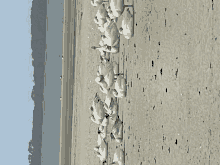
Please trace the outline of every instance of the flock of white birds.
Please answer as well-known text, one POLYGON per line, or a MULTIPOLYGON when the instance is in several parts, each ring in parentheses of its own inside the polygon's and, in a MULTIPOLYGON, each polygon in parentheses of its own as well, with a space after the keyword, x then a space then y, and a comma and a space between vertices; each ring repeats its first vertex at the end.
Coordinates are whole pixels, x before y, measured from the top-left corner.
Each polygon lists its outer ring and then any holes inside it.
MULTIPOLYGON (((133 35, 133 5, 124 5, 122 0, 111 0, 107 1, 99 0, 91 0, 91 4, 97 9, 97 13, 93 21, 97 24, 98 28, 103 35, 101 35, 101 39, 99 43, 99 47, 91 47, 96 50, 99 50, 101 54, 100 57, 101 62, 98 69, 97 74, 96 82, 100 87, 100 91, 106 95, 105 101, 101 101, 101 100, 97 93, 94 98, 92 106, 90 107, 91 115, 91 120, 95 123, 99 125, 98 130, 98 145, 94 149, 101 162, 103 163, 107 162, 108 153, 107 132, 107 127, 110 121, 113 126, 109 134, 110 138, 114 140, 118 143, 121 143, 123 139, 123 123, 120 119, 118 115, 118 106, 117 99, 126 97, 126 80, 123 75, 119 73, 118 65, 115 61, 113 62, 110 61, 110 53, 114 54, 119 52, 120 35, 124 36, 126 39, 130 39, 133 35), (119 16, 123 16, 121 26, 118 30, 116 23, 119 16)), ((124 152, 122 149, 116 148, 112 164, 124 165, 124 152)))

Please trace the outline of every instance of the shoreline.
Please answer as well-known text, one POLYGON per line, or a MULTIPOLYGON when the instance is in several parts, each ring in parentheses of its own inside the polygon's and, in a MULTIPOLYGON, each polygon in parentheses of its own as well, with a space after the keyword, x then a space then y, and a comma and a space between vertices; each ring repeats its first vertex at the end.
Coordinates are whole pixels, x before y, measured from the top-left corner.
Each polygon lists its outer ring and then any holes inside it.
POLYGON ((73 40, 74 32, 71 30, 74 29, 74 23, 72 20, 72 16, 74 13, 74 11, 72 11, 71 6, 73 5, 73 1, 69 0, 68 1, 64 1, 64 6, 63 33, 63 37, 62 66, 62 70, 61 91, 61 106, 60 127, 60 144, 59 161, 59 165, 70 165, 71 163, 71 159, 72 137, 72 126, 73 106, 72 102, 73 102, 74 89, 73 68, 75 64, 73 64, 74 60, 73 56, 74 54, 74 44, 73 40))

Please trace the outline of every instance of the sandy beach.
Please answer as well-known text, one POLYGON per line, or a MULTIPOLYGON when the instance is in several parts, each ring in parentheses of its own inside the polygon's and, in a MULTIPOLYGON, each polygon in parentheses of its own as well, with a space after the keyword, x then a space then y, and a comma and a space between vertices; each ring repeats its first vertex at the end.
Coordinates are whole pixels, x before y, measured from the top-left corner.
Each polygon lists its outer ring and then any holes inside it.
MULTIPOLYGON (((127 95, 124 99, 119 99, 119 115, 123 122, 123 143, 109 142, 108 164, 112 162, 114 152, 116 145, 125 151, 125 165, 140 165, 157 164, 161 165, 186 164, 220 164, 219 154, 220 102, 220 69, 219 32, 220 2, 200 0, 190 1, 180 1, 170 0, 165 3, 161 0, 149 1, 128 0, 124 4, 134 4, 134 37, 127 41, 121 34, 120 41, 120 49, 119 53, 111 55, 111 60, 119 63, 119 71, 125 75, 128 84, 127 95)), ((60 144, 60 165, 94 165, 101 164, 93 149, 97 144, 97 125, 91 122, 89 108, 97 91, 104 102, 105 95, 100 92, 98 84, 94 81, 96 77, 97 67, 100 63, 98 50, 91 50, 91 46, 98 45, 101 35, 93 20, 98 8, 91 6, 90 1, 78 1, 66 0, 64 6, 63 49, 61 95, 60 144), (74 34, 76 38, 76 47, 74 60, 74 34), (74 17, 76 22, 76 29, 74 33, 74 17)), ((119 27, 122 19, 118 18, 117 27, 119 27)))

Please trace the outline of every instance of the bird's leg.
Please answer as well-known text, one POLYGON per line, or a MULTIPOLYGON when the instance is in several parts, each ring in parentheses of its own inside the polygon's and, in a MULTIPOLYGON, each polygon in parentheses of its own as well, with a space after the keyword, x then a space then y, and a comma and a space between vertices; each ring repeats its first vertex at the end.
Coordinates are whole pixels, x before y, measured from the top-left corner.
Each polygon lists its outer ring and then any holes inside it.
POLYGON ((133 5, 123 5, 123 8, 129 7, 133 7, 133 5))

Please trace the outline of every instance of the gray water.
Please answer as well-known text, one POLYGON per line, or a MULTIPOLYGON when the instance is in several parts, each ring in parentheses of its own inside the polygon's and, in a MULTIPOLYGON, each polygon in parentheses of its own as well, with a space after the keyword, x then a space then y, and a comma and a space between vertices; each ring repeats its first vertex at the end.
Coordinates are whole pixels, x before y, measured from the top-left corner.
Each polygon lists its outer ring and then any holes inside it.
POLYGON ((59 165, 59 152, 60 148, 59 145, 60 123, 60 116, 61 104, 60 100, 61 92, 61 82, 60 77, 62 73, 62 34, 63 22, 62 24, 64 14, 63 5, 64 0, 57 0, 55 1, 47 1, 47 10, 46 29, 47 27, 46 36, 46 43, 47 45, 45 53, 45 60, 46 64, 45 67, 44 88, 43 119, 42 134, 41 165, 59 165))

